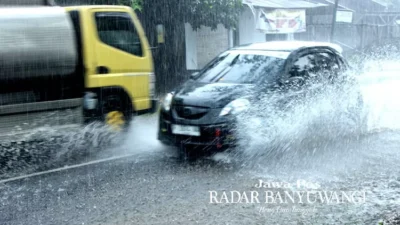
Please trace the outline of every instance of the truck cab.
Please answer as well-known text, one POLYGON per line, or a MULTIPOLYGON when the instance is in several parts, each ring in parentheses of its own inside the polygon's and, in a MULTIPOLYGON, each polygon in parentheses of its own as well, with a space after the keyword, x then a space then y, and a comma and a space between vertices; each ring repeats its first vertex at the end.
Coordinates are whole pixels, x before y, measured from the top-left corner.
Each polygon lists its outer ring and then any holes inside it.
POLYGON ((4 32, 0 33, 0 67, 0 116, 9 116, 19 114, 32 115, 37 112, 75 108, 82 108, 82 116, 85 122, 101 120, 113 127, 120 129, 126 127, 134 114, 153 112, 155 108, 154 94, 155 80, 151 50, 143 29, 137 17, 131 8, 122 6, 72 6, 63 8, 55 6, 14 6, 0 7, 0 27, 4 32))
POLYGON ((132 9, 128 7, 118 6, 78 6, 74 7, 65 7, 70 16, 75 30, 78 52, 84 71, 86 95, 85 100, 87 104, 85 104, 86 118, 93 118, 93 115, 103 116, 107 123, 121 123, 120 119, 124 117, 130 117, 127 114, 153 111, 155 106, 154 95, 155 80, 151 50, 143 29, 138 19, 132 9), (101 104, 96 107, 94 103, 101 104))

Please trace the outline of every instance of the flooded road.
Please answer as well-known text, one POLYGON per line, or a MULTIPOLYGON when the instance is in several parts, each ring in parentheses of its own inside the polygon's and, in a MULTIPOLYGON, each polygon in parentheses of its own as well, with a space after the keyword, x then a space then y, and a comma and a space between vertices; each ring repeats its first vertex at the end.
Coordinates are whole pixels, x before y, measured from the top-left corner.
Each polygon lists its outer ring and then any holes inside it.
MULTIPOLYGON (((395 216, 400 210, 400 105, 395 100, 400 98, 400 91, 396 91, 400 82, 389 75, 363 79, 364 94, 369 110, 369 132, 361 137, 349 137, 338 140, 322 140, 305 143, 292 147, 292 151, 277 155, 259 155, 255 158, 243 153, 249 150, 244 147, 237 152, 220 154, 192 162, 179 161, 173 148, 164 146, 156 141, 157 115, 136 118, 126 140, 110 147, 90 151, 81 158, 65 163, 69 165, 83 163, 78 166, 10 181, 0 181, 0 224, 181 224, 375 224, 395 216), (281 199, 277 195, 304 193, 303 198, 281 199), (85 163, 117 156, 127 156, 91 164, 85 163), (318 199, 318 192, 330 195, 326 198, 318 199), (250 193, 259 193, 251 202, 250 193), (340 198, 343 193, 349 194, 350 198, 340 198), (352 193, 362 198, 351 198, 352 193), (249 194, 247 201, 243 193, 249 194), (265 186, 259 186, 260 180, 265 186), (311 199, 307 199, 307 193, 311 199)), ((66 135, 60 138, 60 144, 68 137, 69 149, 80 148, 87 151, 88 146, 78 138, 66 135)), ((74 134, 82 134, 79 128, 71 128, 70 132, 74 134)), ((21 170, 18 176, 24 175, 21 170)))

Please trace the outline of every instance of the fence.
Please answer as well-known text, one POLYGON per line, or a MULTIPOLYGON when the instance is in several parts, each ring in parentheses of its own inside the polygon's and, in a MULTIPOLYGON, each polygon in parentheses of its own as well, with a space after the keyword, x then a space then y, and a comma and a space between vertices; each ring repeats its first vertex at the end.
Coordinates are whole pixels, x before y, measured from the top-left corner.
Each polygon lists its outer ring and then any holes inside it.
MULTIPOLYGON (((336 23, 334 41, 343 47, 346 54, 354 52, 360 52, 371 46, 383 44, 390 42, 400 41, 400 12, 382 12, 380 13, 356 14, 353 23, 336 23)), ((296 40, 321 41, 329 41, 330 37, 331 25, 329 22, 332 17, 330 16, 324 16, 319 15, 310 17, 307 22, 307 31, 303 33, 296 33, 294 36, 296 40)))

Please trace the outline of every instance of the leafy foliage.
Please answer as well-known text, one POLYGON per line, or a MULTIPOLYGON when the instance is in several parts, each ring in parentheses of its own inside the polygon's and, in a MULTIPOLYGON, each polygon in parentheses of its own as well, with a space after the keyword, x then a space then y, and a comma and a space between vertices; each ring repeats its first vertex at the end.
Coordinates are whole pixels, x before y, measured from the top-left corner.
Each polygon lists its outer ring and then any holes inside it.
POLYGON ((143 0, 132 0, 131 2, 131 6, 136 12, 136 10, 140 11, 142 10, 143 0))

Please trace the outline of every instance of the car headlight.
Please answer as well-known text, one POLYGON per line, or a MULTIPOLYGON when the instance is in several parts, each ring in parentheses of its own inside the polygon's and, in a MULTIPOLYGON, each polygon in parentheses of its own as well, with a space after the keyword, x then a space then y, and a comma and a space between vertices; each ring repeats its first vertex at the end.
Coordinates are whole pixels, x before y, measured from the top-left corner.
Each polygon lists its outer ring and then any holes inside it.
POLYGON ((234 115, 243 111, 247 109, 250 105, 250 104, 249 100, 245 99, 237 99, 231 102, 223 108, 220 114, 220 116, 224 116, 230 114, 234 115))
POLYGON ((162 102, 162 107, 165 111, 169 111, 171 107, 173 97, 173 93, 168 93, 165 97, 163 101, 162 102))

